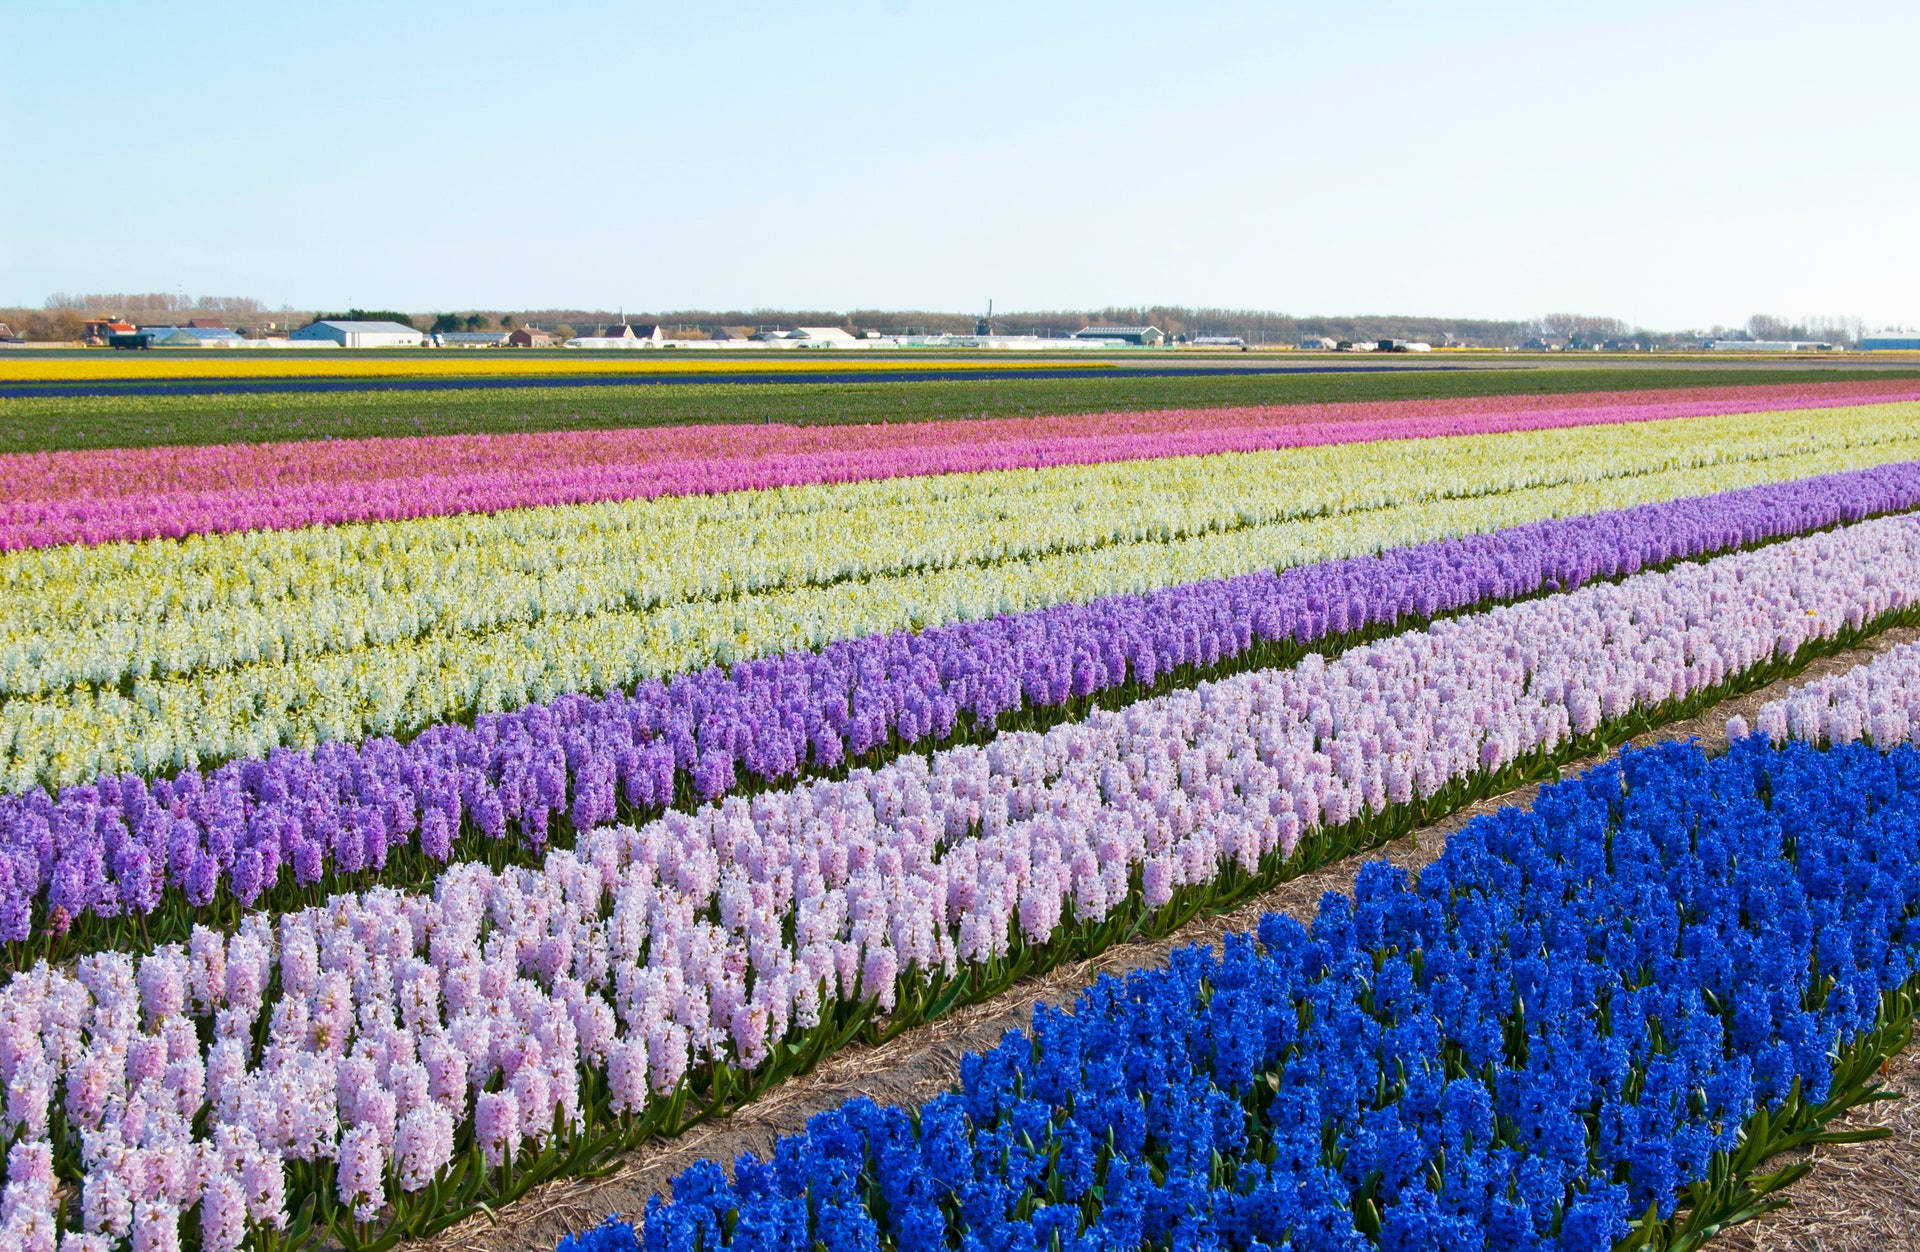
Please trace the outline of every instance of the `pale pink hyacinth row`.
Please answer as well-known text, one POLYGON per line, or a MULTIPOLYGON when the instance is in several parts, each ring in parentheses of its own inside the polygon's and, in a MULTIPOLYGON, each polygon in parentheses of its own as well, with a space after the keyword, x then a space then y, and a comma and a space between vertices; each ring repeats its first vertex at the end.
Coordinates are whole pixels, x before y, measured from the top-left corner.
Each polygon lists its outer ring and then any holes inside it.
POLYGON ((427 516, 920 475, 1629 422, 1920 398, 1914 382, 1859 380, 1847 382, 1652 391, 1189 410, 851 426, 734 425, 29 453, 0 456, 0 550, 427 516))
POLYGON ((791 1032, 813 1026, 839 1002, 873 998, 884 1012, 932 971, 953 975, 1112 912, 1138 884, 1147 906, 1293 847, 1302 836, 1560 746, 1611 718, 1700 691, 1912 602, 1920 581, 1920 520, 1898 517, 1461 618, 1294 668, 1241 675, 1053 728, 893 762, 882 768, 588 833, 535 869, 451 865, 426 895, 381 888, 279 916, 249 915, 230 939, 204 929, 139 961, 118 952, 83 957, 72 975, 41 964, 0 990, 0 1077, 7 1094, 3 1129, 28 1145, 8 1179, 32 1187, 57 1106, 82 1134, 85 1232, 162 1248, 169 1223, 195 1221, 210 1252, 228 1252, 253 1228, 286 1220, 284 1160, 337 1160, 340 1202, 368 1214, 443 1170, 465 1128, 494 1165, 538 1147, 556 1122, 579 1124, 585 1069, 605 1074, 614 1112, 643 1108, 712 1060, 752 1070, 791 1032), (210 1023, 212 1046, 200 1047, 195 1023, 210 1023))
POLYGON ((1900 645, 1857 667, 1789 690, 1785 696, 1761 706, 1750 727, 1744 717, 1731 717, 1726 724, 1730 740, 1756 732, 1778 745, 1792 739, 1821 744, 1846 744, 1868 739, 1878 748, 1920 741, 1920 643, 1900 645))

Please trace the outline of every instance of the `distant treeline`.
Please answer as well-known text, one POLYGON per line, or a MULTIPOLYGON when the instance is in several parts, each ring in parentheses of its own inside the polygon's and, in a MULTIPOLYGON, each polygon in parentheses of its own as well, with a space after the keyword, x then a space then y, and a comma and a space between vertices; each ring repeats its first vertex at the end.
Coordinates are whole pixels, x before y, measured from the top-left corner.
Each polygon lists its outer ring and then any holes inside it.
MULTIPOLYGON (((1210 336, 1240 337, 1250 345, 1295 345, 1310 338, 1356 341, 1391 339, 1423 340, 1434 344, 1487 347, 1632 345, 1649 348, 1681 346, 1712 338, 1797 339, 1852 345, 1862 332, 1858 318, 1785 318, 1756 313, 1744 326, 1670 331, 1647 330, 1613 317, 1554 312, 1534 319, 1499 320, 1403 315, 1295 315, 1259 310, 1174 306, 996 312, 990 322, 994 333, 1064 336, 1090 325, 1154 325, 1174 340, 1210 336)), ((980 326, 980 314, 915 310, 729 309, 621 313, 604 309, 552 308, 519 310, 443 308, 411 312, 350 310, 352 316, 369 320, 389 319, 439 331, 505 329, 528 324, 563 336, 589 335, 624 318, 638 325, 661 324, 669 337, 692 337, 799 326, 838 326, 853 331, 971 334, 980 326)), ((251 297, 190 297, 173 293, 56 293, 37 308, 0 308, 0 321, 29 340, 77 339, 86 317, 114 314, 145 324, 212 318, 241 331, 295 327, 339 313, 272 308, 251 297)))
MULTIPOLYGON (((1299 317, 1267 311, 1173 306, 1097 308, 1093 310, 995 311, 990 328, 997 334, 1065 336, 1090 325, 1154 325, 1171 337, 1238 336, 1250 344, 1293 345, 1305 336, 1322 335, 1338 339, 1427 338, 1434 342, 1471 341, 1494 346, 1518 345, 1540 332, 1535 322, 1408 316, 1299 317)), ((723 327, 733 330, 818 325, 894 333, 974 334, 984 315, 926 310, 827 310, 765 309, 679 310, 626 314, 628 321, 660 324, 675 332, 710 334, 723 327)), ((619 315, 602 310, 546 309, 513 312, 514 322, 579 328, 613 322, 619 315)))
MULTIPOLYGON (((1207 336, 1239 337, 1251 345, 1293 345, 1318 336, 1340 341, 1423 340, 1434 344, 1489 347, 1629 345, 1648 348, 1694 344, 1708 338, 1811 339, 1850 345, 1859 335, 1858 319, 1788 319, 1758 314, 1746 326, 1664 331, 1641 328, 1616 317, 1554 312, 1537 318, 1505 320, 1405 315, 1294 315, 1261 310, 1176 306, 1147 306, 1098 309, 994 312, 990 328, 996 333, 1064 336, 1091 325, 1154 325, 1173 339, 1207 336)), ((971 334, 979 327, 982 315, 924 310, 759 309, 675 310, 623 314, 634 324, 662 324, 671 338, 804 325, 839 326, 854 332, 971 334)), ((624 316, 607 310, 549 308, 512 311, 459 310, 463 325, 477 320, 492 326, 529 324, 567 333, 587 334, 624 316)))

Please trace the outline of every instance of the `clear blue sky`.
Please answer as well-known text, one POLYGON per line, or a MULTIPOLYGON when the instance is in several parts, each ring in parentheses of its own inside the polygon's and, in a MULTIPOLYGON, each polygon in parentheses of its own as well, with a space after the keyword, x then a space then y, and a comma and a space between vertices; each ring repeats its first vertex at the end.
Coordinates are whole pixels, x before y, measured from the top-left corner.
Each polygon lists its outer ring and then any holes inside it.
POLYGON ((1742 321, 1751 313, 1859 315, 1870 324, 1920 321, 1920 4, 1151 4, 833 3, 675 6, 490 4, 90 5, 0 0, 0 304, 38 303, 53 291, 172 290, 329 307, 743 307, 1037 309, 1164 301, 1313 313, 1392 312, 1508 317, 1575 309, 1667 328, 1742 321))

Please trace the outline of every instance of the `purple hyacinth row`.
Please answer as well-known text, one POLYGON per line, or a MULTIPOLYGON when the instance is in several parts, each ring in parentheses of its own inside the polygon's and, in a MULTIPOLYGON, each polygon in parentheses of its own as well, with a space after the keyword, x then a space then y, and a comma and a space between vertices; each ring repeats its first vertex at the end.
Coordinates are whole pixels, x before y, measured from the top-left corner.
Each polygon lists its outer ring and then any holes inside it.
POLYGON ((688 674, 599 697, 581 695, 429 730, 405 745, 389 739, 288 750, 166 780, 114 775, 89 785, 0 797, 0 941, 34 938, 33 907, 44 900, 54 933, 80 917, 151 913, 170 890, 198 909, 225 891, 249 907, 274 883, 316 884, 326 873, 380 870, 392 849, 410 846, 440 862, 463 829, 543 845, 556 817, 581 830, 672 803, 680 779, 697 800, 714 799, 750 780, 790 779, 804 767, 828 768, 891 742, 947 742, 967 715, 979 726, 1016 711, 1043 711, 1131 683, 1147 688, 1171 671, 1258 659, 1255 649, 1324 638, 1632 573, 1647 566, 1920 506, 1920 462, 1899 464, 1436 541, 1385 553, 884 636, 688 674))

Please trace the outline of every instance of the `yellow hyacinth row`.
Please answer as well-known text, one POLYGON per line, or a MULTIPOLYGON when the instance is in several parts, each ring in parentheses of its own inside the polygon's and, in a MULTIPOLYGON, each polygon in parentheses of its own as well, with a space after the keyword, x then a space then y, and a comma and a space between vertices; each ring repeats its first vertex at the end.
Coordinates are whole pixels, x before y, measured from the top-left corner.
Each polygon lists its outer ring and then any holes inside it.
POLYGON ((858 483, 340 527, 14 553, 0 561, 11 594, 0 617, 0 756, 9 790, 124 768, 144 772, 288 745, 411 731, 434 721, 840 639, 1315 561, 1533 521, 1912 459, 1920 442, 1920 405, 1903 404, 858 483))
MULTIPOLYGON (((0 357, 0 382, 31 383, 295 378, 486 377, 565 377, 635 374, 689 374, 792 373, 801 377, 810 372, 953 370, 957 363, 891 351, 866 353, 805 351, 760 351, 720 357, 713 353, 667 350, 631 350, 583 355, 523 354, 512 351, 437 353, 426 350, 385 349, 380 357, 366 357, 296 349, 260 350, 244 357, 212 356, 189 350, 178 355, 106 353, 40 358, 0 357)), ((1110 369, 1111 362, 1084 360, 1013 360, 985 357, 961 363, 967 370, 1110 369)))

